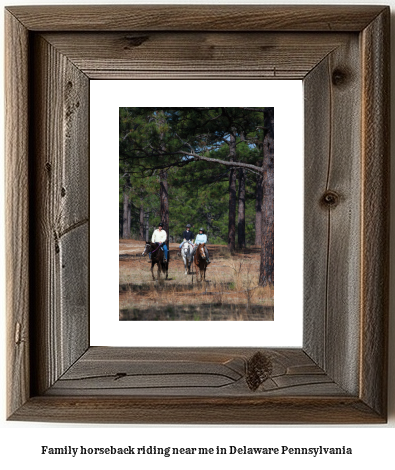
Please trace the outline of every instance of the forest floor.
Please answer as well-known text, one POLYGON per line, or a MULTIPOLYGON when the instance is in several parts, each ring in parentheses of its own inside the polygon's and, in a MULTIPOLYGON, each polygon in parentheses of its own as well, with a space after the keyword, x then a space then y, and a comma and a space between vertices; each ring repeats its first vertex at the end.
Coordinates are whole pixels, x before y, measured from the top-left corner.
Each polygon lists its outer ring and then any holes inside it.
MULTIPOLYGON (((151 266, 147 257, 140 256, 146 243, 140 241, 128 240, 119 240, 119 290, 120 320, 125 321, 251 321, 259 320, 272 321, 274 317, 274 290, 258 286, 260 255, 260 247, 251 247, 231 255, 226 246, 220 245, 208 245, 211 263, 207 268, 205 281, 197 282, 196 273, 185 275, 182 258, 178 254, 178 243, 171 243, 168 275, 168 279, 153 280, 151 273, 151 266)), ((155 266, 154 273, 157 279, 157 270, 155 266)))

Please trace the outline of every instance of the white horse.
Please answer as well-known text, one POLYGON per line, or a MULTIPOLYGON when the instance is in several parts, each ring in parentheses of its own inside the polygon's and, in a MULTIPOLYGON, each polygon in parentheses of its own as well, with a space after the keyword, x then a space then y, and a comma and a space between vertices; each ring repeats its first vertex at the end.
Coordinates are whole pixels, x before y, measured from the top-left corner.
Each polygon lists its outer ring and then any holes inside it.
POLYGON ((184 241, 181 247, 181 253, 184 264, 185 271, 185 275, 189 274, 191 265, 190 260, 191 252, 192 254, 193 245, 187 241, 184 241))

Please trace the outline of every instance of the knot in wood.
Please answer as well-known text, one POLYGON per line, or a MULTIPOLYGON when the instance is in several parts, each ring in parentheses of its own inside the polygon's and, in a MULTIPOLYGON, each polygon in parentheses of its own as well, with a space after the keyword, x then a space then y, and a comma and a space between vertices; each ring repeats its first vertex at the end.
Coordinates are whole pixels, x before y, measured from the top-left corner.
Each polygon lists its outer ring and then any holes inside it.
POLYGON ((118 380, 122 378, 127 376, 127 373, 117 373, 115 376, 114 380, 118 380))
POLYGON ((268 356, 259 351, 253 355, 247 363, 247 367, 246 380, 248 386, 252 391, 256 391, 261 384, 271 376, 273 369, 272 361, 268 356))
POLYGON ((21 325, 18 321, 15 326, 15 344, 19 345, 22 341, 21 332, 21 325))
POLYGON ((333 71, 332 76, 332 81, 333 85, 338 86, 343 86, 347 84, 348 83, 350 74, 345 70, 343 69, 337 68, 333 71))
POLYGON ((321 199, 321 204, 325 206, 326 207, 334 207, 338 204, 339 200, 339 196, 336 192, 331 190, 326 190, 321 199))
POLYGON ((126 36, 125 39, 126 39, 128 43, 124 48, 124 50, 128 50, 130 48, 138 47, 149 39, 149 36, 142 36, 138 37, 126 36))

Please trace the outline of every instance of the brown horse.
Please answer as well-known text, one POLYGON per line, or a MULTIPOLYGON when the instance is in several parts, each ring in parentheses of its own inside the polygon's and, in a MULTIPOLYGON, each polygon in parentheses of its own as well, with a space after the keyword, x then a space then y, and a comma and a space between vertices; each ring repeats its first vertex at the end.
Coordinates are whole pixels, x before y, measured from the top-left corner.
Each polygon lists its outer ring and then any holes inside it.
POLYGON ((153 271, 155 264, 159 265, 158 266, 158 280, 162 272, 166 274, 166 280, 168 277, 168 267, 170 254, 168 250, 168 259, 166 264, 164 261, 164 253, 160 247, 159 243, 148 242, 145 246, 142 256, 144 256, 149 253, 151 253, 151 272, 153 280, 155 280, 155 277, 153 271))
POLYGON ((199 282, 199 272, 200 274, 200 281, 205 280, 205 276, 207 265, 207 263, 205 251, 205 243, 201 243, 203 244, 199 244, 196 250, 194 257, 194 262, 196 269, 196 273, 197 279, 199 282))

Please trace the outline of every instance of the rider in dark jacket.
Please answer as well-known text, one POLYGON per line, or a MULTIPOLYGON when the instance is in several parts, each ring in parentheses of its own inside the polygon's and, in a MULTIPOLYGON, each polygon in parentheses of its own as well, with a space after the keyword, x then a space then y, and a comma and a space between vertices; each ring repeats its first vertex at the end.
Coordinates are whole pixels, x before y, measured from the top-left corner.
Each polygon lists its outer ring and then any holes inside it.
POLYGON ((194 234, 190 230, 191 225, 189 224, 186 225, 186 230, 184 231, 182 235, 182 239, 184 239, 188 241, 192 241, 194 238, 194 234))
POLYGON ((182 235, 182 240, 179 246, 179 255, 178 253, 179 257, 181 253, 181 248, 184 243, 184 239, 185 240, 188 242, 192 243, 192 242, 194 238, 194 234, 190 231, 191 225, 189 224, 186 225, 186 231, 185 229, 182 235))

